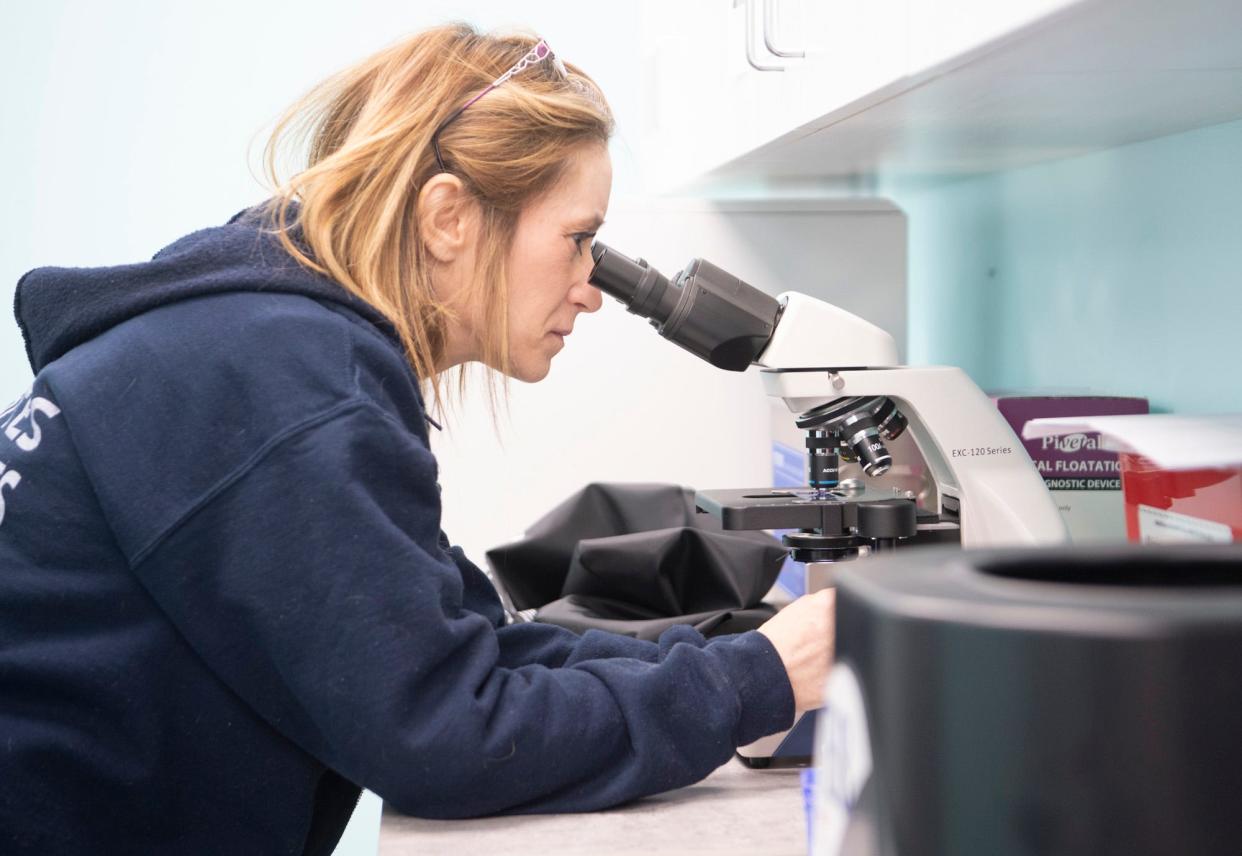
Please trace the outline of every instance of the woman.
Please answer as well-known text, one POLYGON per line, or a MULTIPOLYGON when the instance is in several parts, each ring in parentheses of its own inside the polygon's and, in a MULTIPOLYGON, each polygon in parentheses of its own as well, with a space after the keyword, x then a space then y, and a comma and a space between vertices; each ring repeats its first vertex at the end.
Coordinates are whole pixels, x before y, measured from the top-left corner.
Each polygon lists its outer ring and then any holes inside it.
POLYGON ((264 206, 175 242, 146 263, 102 269, 37 269, 19 282, 16 309, 36 376, 32 389, 4 414, 0 479, 0 851, 13 852, 330 853, 363 785, 402 811, 430 817, 596 809, 696 781, 729 758, 735 747, 791 725, 796 710, 817 706, 832 643, 828 595, 801 599, 757 631, 707 642, 689 627, 674 628, 657 645, 594 631, 581 636, 540 624, 507 625, 486 577, 444 537, 423 390, 439 401, 444 371, 474 360, 525 382, 541 380, 579 313, 599 309, 588 248, 608 206, 610 113, 593 82, 531 38, 493 38, 456 25, 415 35, 322 84, 276 131, 311 128, 310 162, 264 206))

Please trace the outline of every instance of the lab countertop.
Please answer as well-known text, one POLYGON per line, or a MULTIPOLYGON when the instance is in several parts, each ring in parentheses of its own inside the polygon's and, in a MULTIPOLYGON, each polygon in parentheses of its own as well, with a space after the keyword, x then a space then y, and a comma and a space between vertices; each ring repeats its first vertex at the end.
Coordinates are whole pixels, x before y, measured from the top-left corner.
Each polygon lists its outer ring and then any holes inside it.
POLYGON ((381 826, 379 856, 484 853, 496 856, 535 854, 539 856, 650 856, 696 854, 719 856, 804 856, 807 851, 806 828, 799 769, 750 770, 735 759, 695 785, 640 800, 615 809, 593 813, 508 816, 454 821, 428 820, 402 816, 385 807, 381 826))

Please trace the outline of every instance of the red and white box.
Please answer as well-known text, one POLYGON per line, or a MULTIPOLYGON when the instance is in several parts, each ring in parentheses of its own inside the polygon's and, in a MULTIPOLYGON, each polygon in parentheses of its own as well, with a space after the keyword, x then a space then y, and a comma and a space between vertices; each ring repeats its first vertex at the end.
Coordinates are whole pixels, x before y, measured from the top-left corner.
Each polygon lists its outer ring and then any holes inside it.
POLYGON ((1201 542, 1214 543, 1242 542, 1242 414, 1200 416, 1158 414, 1141 416, 1114 416, 1036 419, 1026 424, 1022 437, 1029 439, 1088 431, 1098 432, 1104 447, 1118 451, 1128 540, 1138 543, 1201 542))

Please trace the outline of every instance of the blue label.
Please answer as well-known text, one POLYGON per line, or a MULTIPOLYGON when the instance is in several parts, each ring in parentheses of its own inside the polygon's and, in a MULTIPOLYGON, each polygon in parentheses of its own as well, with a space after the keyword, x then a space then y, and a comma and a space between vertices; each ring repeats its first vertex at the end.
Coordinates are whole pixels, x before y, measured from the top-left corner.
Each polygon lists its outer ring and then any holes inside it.
POLYGON ((772 447, 773 483, 774 487, 804 487, 806 476, 806 462, 804 453, 779 442, 774 442, 772 447))

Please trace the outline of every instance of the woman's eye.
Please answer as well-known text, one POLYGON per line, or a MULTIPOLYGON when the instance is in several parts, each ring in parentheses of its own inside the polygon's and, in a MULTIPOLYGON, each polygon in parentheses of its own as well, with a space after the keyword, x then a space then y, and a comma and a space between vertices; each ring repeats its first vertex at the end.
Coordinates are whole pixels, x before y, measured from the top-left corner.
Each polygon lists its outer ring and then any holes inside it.
POLYGON ((575 244, 577 252, 581 254, 594 238, 596 233, 592 232, 578 233, 571 236, 575 244))

